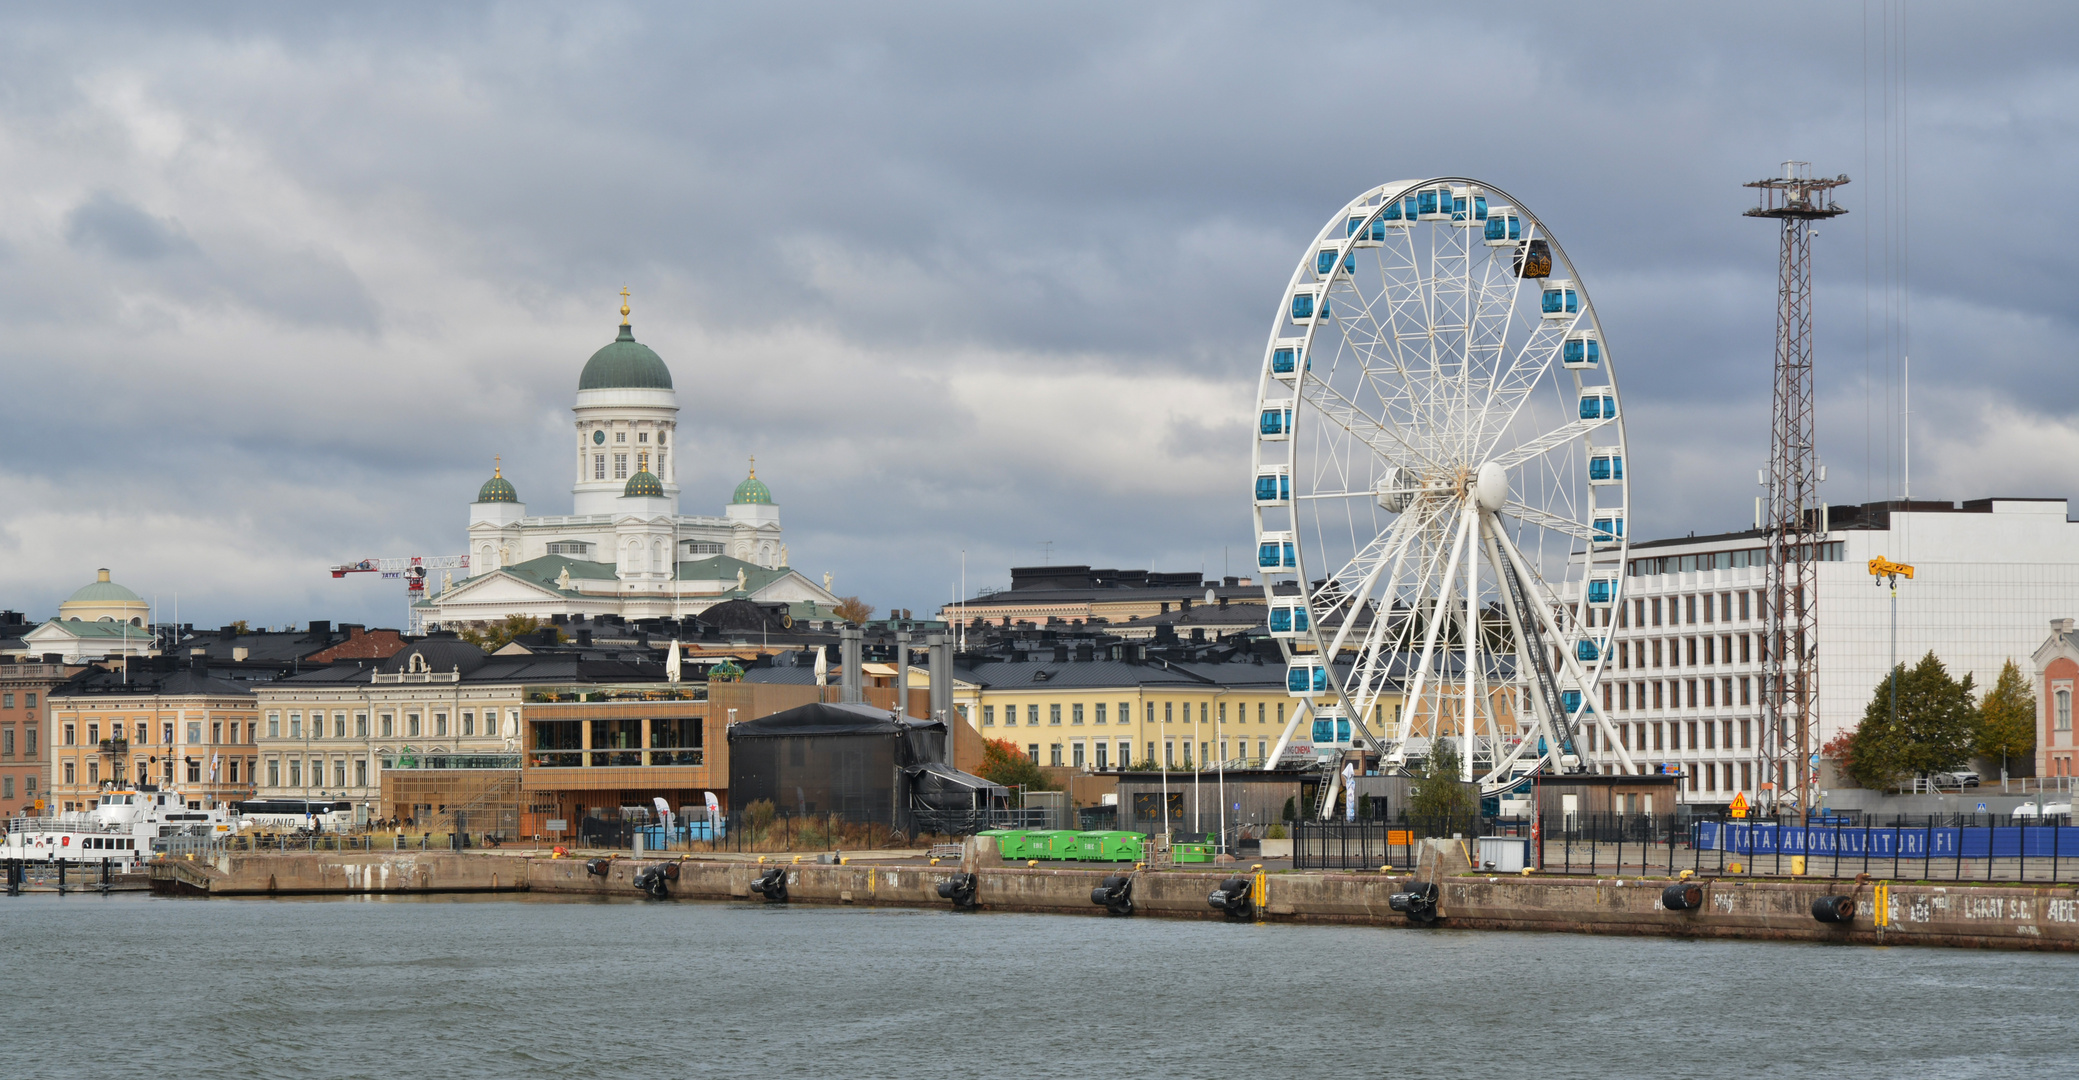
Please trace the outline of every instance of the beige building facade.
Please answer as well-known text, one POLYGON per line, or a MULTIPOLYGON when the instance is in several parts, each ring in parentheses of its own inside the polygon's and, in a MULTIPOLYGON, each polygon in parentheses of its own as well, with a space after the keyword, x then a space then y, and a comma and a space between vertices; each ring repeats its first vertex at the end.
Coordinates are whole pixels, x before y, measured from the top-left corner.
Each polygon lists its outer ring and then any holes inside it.
POLYGON ((101 671, 49 696, 49 811, 81 810, 92 804, 105 785, 153 784, 175 793, 192 808, 211 808, 252 796, 258 726, 253 695, 248 686, 183 669, 175 671, 101 671))

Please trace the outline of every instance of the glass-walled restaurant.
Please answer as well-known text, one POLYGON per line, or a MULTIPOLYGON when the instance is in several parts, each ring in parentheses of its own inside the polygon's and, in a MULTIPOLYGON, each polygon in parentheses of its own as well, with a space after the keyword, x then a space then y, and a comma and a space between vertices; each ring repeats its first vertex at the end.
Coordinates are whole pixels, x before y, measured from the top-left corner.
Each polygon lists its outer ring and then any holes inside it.
POLYGON ((708 821, 705 796, 712 791, 725 813, 728 807, 726 743, 710 726, 705 686, 651 684, 633 687, 578 687, 529 693, 523 708, 522 788, 528 803, 524 827, 527 834, 574 841, 622 839, 637 828, 664 840, 700 839, 718 826, 708 821))

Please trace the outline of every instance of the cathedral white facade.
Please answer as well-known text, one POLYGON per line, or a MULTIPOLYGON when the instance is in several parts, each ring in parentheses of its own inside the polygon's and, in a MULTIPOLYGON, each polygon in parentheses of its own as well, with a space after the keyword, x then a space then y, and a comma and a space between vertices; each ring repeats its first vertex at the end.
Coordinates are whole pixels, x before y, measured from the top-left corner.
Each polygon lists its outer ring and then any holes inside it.
POLYGON ((583 368, 574 405, 572 513, 559 516, 530 516, 514 485, 496 469, 468 509, 469 576, 424 602, 428 625, 456 628, 512 615, 617 614, 632 619, 694 615, 726 599, 748 599, 825 610, 839 602, 827 589, 791 569, 773 494, 751 469, 721 516, 681 515, 675 462, 677 402, 670 370, 654 351, 634 339, 625 302, 618 337, 596 352, 583 368))

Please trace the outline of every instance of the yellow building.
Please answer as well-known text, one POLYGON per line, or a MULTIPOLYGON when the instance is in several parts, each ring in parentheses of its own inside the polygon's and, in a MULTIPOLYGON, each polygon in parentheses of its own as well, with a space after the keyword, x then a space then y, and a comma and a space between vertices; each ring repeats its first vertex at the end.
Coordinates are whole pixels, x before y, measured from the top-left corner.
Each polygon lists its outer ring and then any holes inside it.
MULTIPOLYGON (((1101 770, 1162 765, 1180 769, 1205 767, 1221 761, 1234 768, 1259 767, 1272 754, 1301 701, 1286 694, 1284 666, 1248 661, 1219 663, 1070 659, 1060 651, 1028 653, 1023 661, 993 661, 956 671, 955 704, 985 738, 1012 742, 1040 765, 1101 770)), ((1294 732, 1286 753, 1302 752, 1311 758, 1314 732, 1305 721, 1294 732)), ((1367 718, 1370 731, 1379 736, 1398 713, 1398 698, 1382 700, 1383 717, 1367 718)))
POLYGON ((50 809, 57 811, 86 809, 106 784, 149 784, 173 791, 192 808, 208 808, 251 796, 258 727, 252 692, 247 684, 214 678, 195 670, 133 661, 127 670, 102 670, 68 683, 49 695, 50 809))

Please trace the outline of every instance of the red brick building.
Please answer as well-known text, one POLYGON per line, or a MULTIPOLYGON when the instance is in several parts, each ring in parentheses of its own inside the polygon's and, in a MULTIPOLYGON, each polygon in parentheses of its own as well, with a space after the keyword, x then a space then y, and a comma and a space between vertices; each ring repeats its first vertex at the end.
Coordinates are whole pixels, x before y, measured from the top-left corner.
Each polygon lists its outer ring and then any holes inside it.
POLYGON ((49 745, 49 692, 65 683, 81 667, 52 663, 26 661, 0 664, 0 816, 34 816, 44 813, 51 784, 49 745))
POLYGON ((2038 716, 2036 743, 2036 775, 2040 777, 2067 777, 2079 775, 2079 745, 2074 745, 2073 702, 2075 684, 2079 684, 2079 640, 2075 640, 2074 619, 2052 619, 2053 632, 2033 655, 2038 716))

